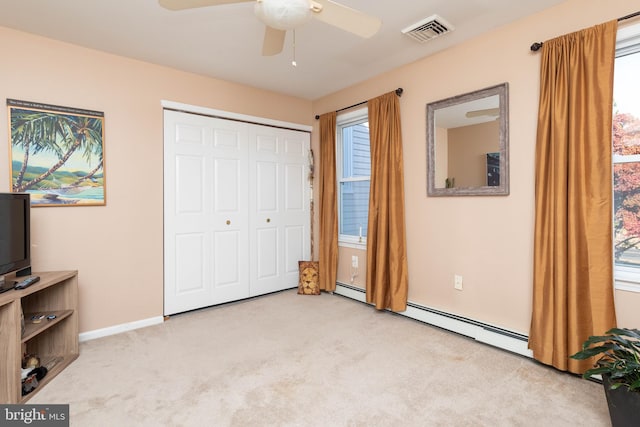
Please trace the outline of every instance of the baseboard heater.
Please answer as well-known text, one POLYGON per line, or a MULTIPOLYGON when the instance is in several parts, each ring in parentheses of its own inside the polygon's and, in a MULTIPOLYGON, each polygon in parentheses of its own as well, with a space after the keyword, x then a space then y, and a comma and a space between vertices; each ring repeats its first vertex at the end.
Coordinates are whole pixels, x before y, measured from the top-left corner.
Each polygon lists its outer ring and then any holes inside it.
MULTIPOLYGON (((412 319, 466 336, 486 344, 527 357, 532 357, 532 352, 527 348, 528 336, 471 319, 434 309, 414 303, 408 302, 406 311, 398 314, 412 319)), ((365 290, 341 282, 337 282, 335 293, 361 302, 366 303, 365 290)))

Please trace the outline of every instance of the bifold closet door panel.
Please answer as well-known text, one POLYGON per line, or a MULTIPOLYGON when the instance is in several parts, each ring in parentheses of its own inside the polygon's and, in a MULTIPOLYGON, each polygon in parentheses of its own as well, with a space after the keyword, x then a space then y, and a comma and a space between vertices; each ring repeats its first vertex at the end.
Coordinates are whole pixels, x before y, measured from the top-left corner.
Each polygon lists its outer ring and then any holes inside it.
POLYGON ((204 116, 165 110, 164 161, 164 263, 165 270, 164 315, 172 314, 248 297, 249 291, 248 172, 248 125, 204 116))
POLYGON ((298 276, 298 261, 309 258, 309 211, 310 195, 308 179, 309 149, 310 139, 308 133, 256 125, 250 127, 249 177, 250 231, 250 274, 251 278, 250 294, 254 296, 297 286, 298 276))

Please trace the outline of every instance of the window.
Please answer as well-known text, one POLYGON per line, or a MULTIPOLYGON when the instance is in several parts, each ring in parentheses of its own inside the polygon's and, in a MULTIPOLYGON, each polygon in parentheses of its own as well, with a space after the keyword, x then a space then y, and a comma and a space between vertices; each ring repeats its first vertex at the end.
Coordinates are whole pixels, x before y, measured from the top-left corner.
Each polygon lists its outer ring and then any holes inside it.
POLYGON ((619 30, 618 35, 614 79, 613 146, 614 222, 613 227, 616 288, 640 292, 640 87, 637 82, 640 71, 640 24, 619 30))
POLYGON ((363 108, 355 111, 340 115, 337 119, 337 167, 339 219, 339 243, 345 245, 353 244, 357 246, 366 245, 370 176, 370 156, 369 133, 367 109, 363 108))

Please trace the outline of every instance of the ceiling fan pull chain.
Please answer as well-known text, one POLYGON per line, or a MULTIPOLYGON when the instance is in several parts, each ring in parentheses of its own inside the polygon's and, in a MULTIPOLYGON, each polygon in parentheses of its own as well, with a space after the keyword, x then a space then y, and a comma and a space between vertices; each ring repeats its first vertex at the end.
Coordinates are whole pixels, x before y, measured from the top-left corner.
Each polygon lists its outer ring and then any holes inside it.
POLYGON ((296 42, 295 34, 295 29, 292 30, 293 40, 293 56, 292 65, 293 67, 297 67, 296 56, 295 52, 296 42))

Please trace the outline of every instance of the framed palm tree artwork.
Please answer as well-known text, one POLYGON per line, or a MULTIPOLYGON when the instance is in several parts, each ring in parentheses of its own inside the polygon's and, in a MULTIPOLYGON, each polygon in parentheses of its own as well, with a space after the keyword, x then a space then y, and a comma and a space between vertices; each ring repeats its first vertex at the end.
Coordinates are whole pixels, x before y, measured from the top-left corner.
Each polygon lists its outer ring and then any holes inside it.
POLYGON ((11 99, 7 99, 10 129, 11 188, 13 192, 23 192, 30 193, 32 206, 82 206, 106 204, 104 158, 104 113, 100 112, 11 99))

